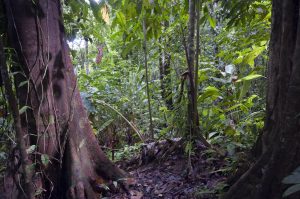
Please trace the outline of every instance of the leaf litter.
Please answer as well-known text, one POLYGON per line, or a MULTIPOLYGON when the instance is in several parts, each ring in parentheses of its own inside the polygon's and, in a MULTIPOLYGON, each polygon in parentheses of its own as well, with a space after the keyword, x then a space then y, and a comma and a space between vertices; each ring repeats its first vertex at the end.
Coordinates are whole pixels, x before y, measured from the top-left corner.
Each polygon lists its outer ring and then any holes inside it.
POLYGON ((119 166, 130 174, 128 189, 128 192, 108 193, 107 197, 114 199, 159 199, 163 198, 186 199, 217 199, 226 186, 226 180, 230 172, 228 168, 229 164, 225 157, 217 153, 213 153, 211 149, 208 149, 199 142, 196 142, 191 158, 192 166, 192 171, 188 172, 188 159, 186 153, 184 152, 185 148, 184 143, 182 139, 174 139, 170 140, 166 140, 144 144, 141 148, 141 152, 131 159, 122 160, 117 162, 119 166))

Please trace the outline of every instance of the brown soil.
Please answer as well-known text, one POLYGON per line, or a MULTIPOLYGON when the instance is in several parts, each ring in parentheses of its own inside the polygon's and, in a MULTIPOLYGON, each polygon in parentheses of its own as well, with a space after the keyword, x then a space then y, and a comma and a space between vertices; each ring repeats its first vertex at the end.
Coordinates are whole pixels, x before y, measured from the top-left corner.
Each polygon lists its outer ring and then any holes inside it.
POLYGON ((191 173, 190 171, 188 175, 187 161, 188 159, 184 152, 184 147, 181 140, 168 140, 144 145, 141 150, 141 154, 129 160, 123 160, 118 163, 120 167, 130 173, 133 179, 129 180, 131 182, 127 193, 108 194, 109 198, 118 199, 137 199, 144 198, 142 199, 178 198, 182 199, 187 198, 212 199, 216 199, 224 187, 228 172, 226 165, 228 165, 224 157, 220 157, 217 153, 207 149, 202 145, 198 143, 198 145, 194 151, 191 159, 193 168, 191 173))

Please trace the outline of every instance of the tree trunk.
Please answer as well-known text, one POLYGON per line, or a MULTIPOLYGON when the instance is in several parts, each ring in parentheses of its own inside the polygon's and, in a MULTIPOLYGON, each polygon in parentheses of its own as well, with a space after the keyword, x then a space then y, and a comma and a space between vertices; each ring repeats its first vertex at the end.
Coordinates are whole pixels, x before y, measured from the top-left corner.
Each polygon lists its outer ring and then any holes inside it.
MULTIPOLYGON (((31 1, 25 0, 7 0, 5 4, 9 23, 8 32, 10 44, 16 51, 19 64, 14 66, 13 70, 17 72, 14 78, 20 107, 28 106, 25 112, 21 114, 21 129, 27 135, 25 139, 28 146, 35 145, 35 150, 29 157, 32 161, 31 168, 33 172, 32 183, 35 188, 36 198, 95 198, 99 197, 97 193, 99 186, 98 182, 105 180, 118 180, 125 177, 125 173, 119 169, 108 159, 100 148, 88 120, 87 114, 81 100, 65 37, 61 13, 60 0, 31 1), (29 86, 22 83, 28 81, 29 86)), ((18 173, 8 173, 5 188, 7 198, 25 198, 19 186, 18 173)))
MULTIPOLYGON (((202 143, 206 146, 210 148, 211 146, 204 137, 203 135, 199 134, 198 135, 199 129, 199 117, 197 107, 197 98, 195 90, 195 86, 196 84, 194 80, 195 74, 195 56, 196 56, 194 47, 195 27, 195 21, 196 13, 195 0, 189 0, 189 28, 188 39, 187 43, 184 36, 183 41, 188 67, 187 75, 188 79, 187 85, 188 91, 188 105, 187 124, 189 135, 188 134, 189 140, 198 139, 200 139, 202 143)), ((182 76, 184 75, 184 79, 182 79, 181 85, 183 85, 186 77, 185 76, 186 72, 182 76)), ((178 99, 181 99, 181 94, 183 93, 183 89, 181 89, 180 94, 180 98, 178 99)))
MULTIPOLYGON (((223 198, 230 199, 236 199, 241 198, 250 199, 277 199, 281 198, 284 191, 287 187, 282 183, 282 179, 289 174, 300 165, 300 124, 299 120, 300 106, 300 37, 299 0, 273 0, 273 7, 272 28, 270 46, 270 57, 268 69, 268 84, 267 107, 267 118, 265 124, 265 130, 262 136, 262 154, 258 161, 235 183, 223 198)), ((299 192, 287 198, 300 198, 299 192)))
POLYGON ((196 15, 195 4, 195 0, 189 0, 189 28, 187 47, 187 57, 189 77, 188 86, 188 126, 192 136, 196 135, 198 130, 198 126, 197 123, 199 123, 198 118, 197 104, 197 100, 195 98, 195 83, 194 79, 195 67, 195 49, 194 45, 195 33, 195 21, 196 15))

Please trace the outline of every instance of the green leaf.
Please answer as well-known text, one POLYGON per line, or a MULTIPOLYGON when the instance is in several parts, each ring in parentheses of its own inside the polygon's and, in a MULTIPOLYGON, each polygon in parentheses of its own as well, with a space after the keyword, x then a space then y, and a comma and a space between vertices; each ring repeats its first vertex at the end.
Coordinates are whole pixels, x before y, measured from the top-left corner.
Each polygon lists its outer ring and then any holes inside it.
POLYGON ((244 97, 249 90, 251 85, 251 82, 249 81, 243 81, 243 84, 240 90, 239 97, 240 100, 244 97))
POLYGON ((38 196, 44 192, 46 191, 46 190, 42 188, 38 188, 35 192, 34 196, 38 196))
POLYGON ((126 23, 126 19, 124 14, 120 11, 118 11, 116 15, 117 21, 120 26, 124 28, 125 28, 126 23))
POLYGON ((205 88, 203 94, 200 95, 198 99, 199 103, 200 102, 209 97, 213 99, 213 100, 217 98, 217 97, 221 95, 220 94, 219 90, 216 87, 212 86, 209 86, 205 88))
POLYGON ((27 167, 25 168, 28 172, 32 173, 30 172, 34 171, 36 164, 37 163, 33 163, 25 166, 27 167))
POLYGON ((41 160, 43 165, 46 166, 49 164, 50 160, 48 155, 46 154, 42 154, 41 156, 41 160))
POLYGON ((243 63, 248 64, 253 68, 254 66, 254 62, 255 58, 261 54, 265 49, 265 46, 261 47, 253 47, 253 50, 244 57, 243 62, 243 63))
POLYGON ((159 106, 159 111, 161 111, 165 113, 168 112, 168 108, 165 106, 161 106, 160 108, 159 106))
POLYGON ((23 106, 19 111, 19 113, 20 115, 24 113, 24 111, 25 113, 27 109, 32 109, 28 106, 23 106))
POLYGON ((77 1, 73 1, 75 0, 71 1, 70 0, 69 4, 72 10, 72 12, 74 15, 78 15, 79 14, 81 10, 81 6, 79 2, 77 1))
POLYGON ((264 76, 257 74, 251 74, 249 75, 244 77, 236 81, 237 82, 247 81, 259 78, 264 77, 264 76))
POLYGON ((193 146, 191 142, 188 142, 185 147, 185 153, 187 153, 191 152, 191 151, 193 148, 193 146))
POLYGON ((282 181, 283 184, 300 184, 300 167, 298 167, 292 174, 284 178, 282 181))
POLYGON ((205 24, 203 23, 206 22, 206 17, 204 16, 202 17, 201 18, 199 22, 199 25, 205 24))
POLYGON ((21 82, 18 86, 19 88, 25 85, 26 84, 28 84, 28 80, 21 82))
POLYGON ((283 193, 283 197, 286 197, 296 192, 300 191, 300 184, 295 184, 297 185, 294 185, 290 187, 283 193))
POLYGON ((111 119, 107 121, 99 127, 99 131, 102 131, 103 130, 108 126, 115 120, 113 119, 111 119))
POLYGON ((234 105, 233 106, 228 108, 227 110, 226 108, 226 112, 227 112, 240 108, 242 105, 243 104, 239 103, 234 105))
POLYGON ((231 126, 227 126, 224 131, 225 135, 231 136, 235 136, 237 133, 237 131, 231 126))
POLYGON ((124 59, 130 51, 134 49, 134 47, 135 47, 139 44, 139 40, 134 40, 132 41, 125 45, 127 46, 123 49, 121 54, 124 59))
POLYGON ((31 154, 35 151, 36 147, 36 145, 32 145, 27 149, 26 150, 27 154, 31 154))
POLYGON ((143 1, 142 5, 144 9, 146 9, 150 7, 150 1, 148 0, 143 0, 143 1))
POLYGON ((49 119, 48 123, 49 121, 49 125, 52 124, 56 123, 55 122, 55 118, 54 115, 49 115, 48 121, 49 119))
POLYGON ((214 30, 216 27, 216 20, 209 15, 208 16, 208 20, 210 25, 214 30))
POLYGON ((259 97, 256 95, 251 95, 246 101, 245 105, 249 108, 251 108, 253 105, 254 104, 253 101, 256 97, 257 98, 259 97))

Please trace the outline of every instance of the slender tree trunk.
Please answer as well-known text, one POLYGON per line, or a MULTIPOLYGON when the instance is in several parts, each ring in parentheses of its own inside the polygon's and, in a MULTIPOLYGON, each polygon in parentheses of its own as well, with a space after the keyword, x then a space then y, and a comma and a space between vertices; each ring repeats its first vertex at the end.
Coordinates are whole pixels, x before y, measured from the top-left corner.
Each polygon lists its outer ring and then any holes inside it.
POLYGON ((85 38, 85 63, 84 61, 85 64, 86 74, 89 74, 90 73, 89 64, 88 49, 88 38, 85 38))
POLYGON ((143 44, 144 52, 144 62, 146 74, 145 73, 146 79, 146 84, 148 103, 148 107, 149 115, 150 125, 149 129, 150 133, 150 138, 153 139, 154 139, 153 124, 152 118, 151 101, 149 85, 148 68, 147 49, 147 32, 146 21, 144 17, 143 22, 143 28, 144 40, 143 44))
MULTIPOLYGON (((80 97, 75 76, 69 55, 69 51, 66 42, 61 15, 61 8, 59 0, 30 1, 26 0, 7 0, 5 4, 9 23, 8 32, 11 47, 16 50, 19 64, 14 66, 14 71, 18 72, 14 77, 16 85, 18 99, 21 107, 25 106, 29 107, 21 116, 21 129, 28 137, 28 146, 35 146, 35 150, 29 157, 32 161, 33 182, 35 189, 36 198, 98 198, 99 182, 105 180, 117 180, 125 177, 125 173, 116 167, 105 155, 99 146, 88 120, 87 114, 80 97), (28 81, 29 86, 19 86, 23 81, 28 81)), ((6 198, 22 198, 21 189, 13 189, 13 184, 6 184, 6 198), (11 197, 11 192, 18 196, 11 197)), ((15 181, 7 181, 18 185, 23 183, 15 181)), ((9 176, 17 176, 16 172, 9 176)))
MULTIPOLYGON (((194 73, 195 55, 194 45, 195 29, 195 17, 196 13, 195 4, 195 0, 190 0, 189 3, 189 27, 188 42, 186 42, 185 37, 184 35, 183 38, 183 43, 188 64, 188 68, 187 75, 189 80, 187 85, 188 89, 188 109, 187 124, 189 132, 189 139, 191 140, 195 138, 200 139, 202 143, 206 146, 210 148, 211 146, 204 137, 204 136, 199 133, 198 134, 199 126, 199 117, 197 107, 197 98, 195 94, 195 83, 194 79, 195 75, 194 73)), ((182 81, 181 85, 183 85, 184 81, 182 81)))
POLYGON ((197 127, 196 123, 198 116, 197 109, 195 106, 197 103, 195 97, 195 87, 194 76, 195 56, 194 42, 195 34, 195 0, 189 0, 189 29, 187 45, 187 54, 188 70, 189 74, 188 91, 188 126, 192 136, 195 136, 197 133, 197 127))
POLYGON ((187 47, 185 47, 186 51, 186 55, 188 63, 188 75, 189 79, 188 83, 188 123, 190 128, 191 138, 195 138, 200 139, 203 144, 208 147, 212 147, 203 136, 199 132, 199 116, 197 106, 198 108, 197 101, 197 94, 196 90, 198 85, 198 71, 195 72, 195 56, 197 59, 196 65, 198 70, 199 66, 198 59, 200 47, 199 46, 199 41, 200 33, 198 32, 200 27, 198 26, 200 25, 198 19, 195 21, 196 16, 199 17, 200 13, 198 9, 196 14, 196 2, 198 7, 201 0, 189 0, 189 33, 188 38, 187 47), (194 43, 195 31, 195 27, 196 23, 197 21, 197 51, 195 54, 194 43))
MULTIPOLYGON (((300 105, 300 33, 299 4, 299 0, 273 0, 273 7, 272 28, 270 46, 270 57, 268 69, 268 84, 267 107, 267 118, 265 124, 265 130, 262 136, 262 155, 258 160, 231 188, 223 198, 230 199, 236 199, 240 198, 251 199, 280 199, 287 186, 282 184, 282 179, 289 174, 300 165, 300 125, 299 121, 300 105)), ((297 193, 287 198, 299 198, 300 194, 297 193)))

